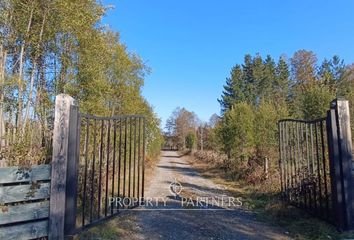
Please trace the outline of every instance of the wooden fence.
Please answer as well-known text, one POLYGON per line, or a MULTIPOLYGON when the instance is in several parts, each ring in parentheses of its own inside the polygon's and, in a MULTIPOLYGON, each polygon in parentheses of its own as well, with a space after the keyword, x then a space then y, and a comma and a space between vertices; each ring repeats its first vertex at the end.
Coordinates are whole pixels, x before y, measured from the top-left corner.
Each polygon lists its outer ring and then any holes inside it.
POLYGON ((0 239, 32 239, 47 236, 48 232, 49 203, 50 191, 51 165, 37 165, 30 168, 22 167, 12 167, 0 168, 0 227, 0 239))
POLYGON ((44 237, 55 240, 70 239, 80 231, 119 213, 118 209, 109 208, 107 204, 108 190, 112 191, 112 197, 143 197, 144 191, 145 125, 145 120, 143 116, 120 116, 105 118, 81 114, 75 100, 67 95, 61 94, 56 97, 55 104, 55 114, 53 136, 52 160, 50 165, 42 165, 7 167, 0 168, 0 239, 32 239, 44 237), (78 202, 81 202, 81 207, 84 212, 86 199, 91 199, 90 211, 94 212, 92 204, 98 198, 98 219, 90 217, 89 222, 85 224, 86 212, 80 213, 83 220, 81 228, 76 227, 78 216, 78 202), (105 182, 105 202, 101 201, 101 183, 97 191, 92 189, 88 196, 86 191, 88 171, 93 175, 91 181, 105 182), (96 136, 98 128, 96 130, 96 121, 101 121, 100 145, 96 154, 96 136), (80 151, 80 134, 85 136, 83 151, 80 151), (82 119, 86 119, 85 126, 85 132, 81 132, 82 119), (94 123, 94 133, 90 132, 90 118, 94 123), (118 181, 118 190, 114 191, 114 181, 118 181), (94 143, 89 142, 90 134, 93 134, 94 143), (106 166, 105 179, 103 179, 103 166, 106 166), (100 210, 101 205, 105 206, 103 214, 100 210), (84 165, 83 178, 80 168, 84 165), (93 151, 93 155, 88 155, 89 149, 93 151), (92 162, 93 169, 89 168, 88 164, 92 162), (97 170, 100 178, 94 177, 97 170), (79 178, 84 180, 84 184, 79 183, 79 178), (99 161, 95 163, 95 159, 98 155, 99 161), (112 181, 112 186, 109 186, 109 181, 112 181), (122 184, 119 183, 122 177, 122 184), (99 164, 96 169, 95 164, 99 164))
POLYGON ((0 168, 0 204, 1 208, 0 215, 1 220, 0 227, 0 239, 30 239, 49 236, 49 239, 58 240, 64 239, 64 236, 70 236, 72 228, 70 228, 75 218, 73 211, 75 212, 76 203, 75 199, 76 179, 76 169, 78 158, 77 153, 79 148, 77 144, 77 114, 78 108, 74 99, 65 94, 61 94, 56 97, 55 108, 55 117, 53 135, 53 152, 51 165, 42 165, 27 167, 14 167, 0 168), (64 230, 64 224, 68 224, 68 228, 64 230))

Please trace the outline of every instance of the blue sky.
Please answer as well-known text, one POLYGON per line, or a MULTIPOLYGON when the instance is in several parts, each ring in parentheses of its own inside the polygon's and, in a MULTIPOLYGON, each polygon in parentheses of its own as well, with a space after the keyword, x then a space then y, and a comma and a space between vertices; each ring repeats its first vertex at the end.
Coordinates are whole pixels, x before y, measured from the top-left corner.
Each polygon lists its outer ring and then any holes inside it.
POLYGON ((309 0, 260 0, 256 1, 248 0, 239 1, 235 0, 220 0, 216 1, 204 0, 125 0, 115 1, 103 0, 104 5, 112 4, 116 7, 109 11, 103 21, 112 29, 120 32, 122 41, 128 46, 129 51, 139 54, 147 65, 152 68, 152 72, 146 79, 143 94, 153 106, 163 123, 177 106, 184 107, 196 113, 202 120, 207 121, 213 113, 219 114, 220 108, 217 99, 221 95, 225 79, 229 74, 231 67, 237 63, 242 63, 244 55, 248 53, 253 55, 259 53, 263 56, 270 54, 273 58, 278 59, 280 55, 285 54, 289 57, 297 50, 302 49, 313 50, 317 55, 319 60, 337 54, 348 63, 354 62, 354 1, 350 0, 343 1, 309 0))

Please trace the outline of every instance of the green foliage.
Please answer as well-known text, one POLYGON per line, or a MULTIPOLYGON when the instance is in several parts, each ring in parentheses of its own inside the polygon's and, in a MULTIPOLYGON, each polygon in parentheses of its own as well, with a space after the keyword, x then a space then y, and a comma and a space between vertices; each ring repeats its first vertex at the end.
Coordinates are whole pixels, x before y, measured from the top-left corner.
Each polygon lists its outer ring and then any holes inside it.
POLYGON ((227 155, 229 158, 233 157, 237 157, 246 153, 248 148, 254 147, 254 115, 252 107, 246 102, 242 102, 237 104, 236 104, 229 110, 224 114, 219 131, 220 138, 223 144, 222 149, 227 155))
MULTIPOLYGON (((66 0, 57 1, 23 0, 8 0, 0 4, 0 21, 2 29, 0 39, 0 87, 5 91, 0 91, 0 113, 7 125, 12 124, 17 134, 15 139, 11 139, 12 148, 26 146, 29 153, 31 147, 25 142, 23 137, 30 134, 29 122, 38 121, 40 125, 38 135, 44 137, 51 127, 55 94, 66 93, 78 100, 81 112, 102 116, 109 116, 127 114, 142 114, 146 116, 147 126, 147 146, 148 154, 154 156, 158 154, 162 139, 159 127, 160 121, 154 113, 152 108, 141 94, 141 89, 144 84, 144 76, 149 73, 149 69, 138 56, 127 51, 126 46, 119 40, 119 34, 101 25, 101 20, 107 9, 100 2, 89 0, 80 0, 76 1, 66 0)), ((47 141, 43 139, 38 142, 47 141)))
MULTIPOLYGON (((262 167, 263 159, 269 158, 271 170, 277 171, 277 155, 278 133, 277 122, 286 117, 309 120, 324 117, 331 101, 337 96, 344 96, 349 100, 350 104, 354 103, 353 85, 354 79, 353 66, 346 66, 343 61, 337 56, 318 64, 317 56, 312 51, 298 50, 289 61, 282 55, 276 64, 270 55, 263 60, 259 54, 253 57, 249 54, 245 55, 244 64, 237 64, 232 68, 230 76, 227 80, 220 101, 222 115, 220 122, 207 131, 210 137, 207 141, 212 143, 212 150, 220 151, 228 156, 228 164, 225 168, 239 176, 253 176, 257 169, 262 167)), ((258 179, 263 174, 258 174, 258 179)))
POLYGON ((166 124, 167 135, 174 141, 173 145, 178 147, 179 150, 183 150, 190 147, 187 147, 186 139, 190 132, 195 132, 195 131, 197 127, 197 122, 199 121, 195 113, 189 111, 184 108, 179 108, 178 106, 173 112, 167 121, 166 124))
POLYGON ((186 137, 186 146, 189 150, 193 150, 195 146, 196 142, 196 136, 194 132, 189 132, 186 137))
POLYGON ((334 99, 338 91, 338 86, 343 80, 343 75, 346 68, 342 60, 335 56, 330 60, 324 60, 320 67, 317 66, 317 58, 315 54, 310 51, 301 50, 296 52, 291 60, 291 67, 293 75, 292 78, 292 85, 289 91, 290 91, 291 95, 289 109, 291 114, 294 118, 298 118, 310 120, 316 118, 324 117, 327 109, 328 109, 330 101, 334 99), (315 69, 319 69, 318 73, 315 69))
POLYGON ((315 83, 316 79, 317 58, 315 54, 311 51, 303 50, 298 50, 297 53, 296 51, 290 61, 291 63, 292 80, 303 89, 309 88, 315 83))
POLYGON ((274 89, 275 87, 273 82, 276 78, 277 80, 276 73, 276 66, 274 61, 271 57, 269 54, 263 63, 259 63, 263 66, 259 83, 257 88, 258 92, 259 100, 270 99, 274 93, 274 89))
POLYGON ((276 76, 273 80, 273 94, 274 101, 280 105, 284 105, 286 102, 288 98, 289 92, 289 75, 290 77, 289 67, 287 63, 284 59, 283 57, 280 57, 276 67, 276 76))
POLYGON ((329 105, 331 101, 335 98, 334 94, 330 92, 329 88, 325 86, 316 85, 313 87, 305 91, 300 94, 301 99, 300 106, 302 106, 302 114, 301 118, 305 119, 306 120, 311 120, 323 117, 325 116, 328 109, 329 109, 329 105))
POLYGON ((231 108, 231 106, 237 103, 245 100, 244 89, 243 78, 243 74, 242 69, 240 65, 237 65, 231 69, 231 77, 226 79, 226 84, 224 87, 223 96, 222 94, 221 99, 218 99, 218 101, 221 105, 222 109, 223 112, 231 108))
POLYGON ((289 78, 289 71, 288 66, 284 59, 280 58, 278 63, 276 64, 272 57, 268 55, 264 61, 260 55, 256 55, 253 59, 250 55, 245 55, 244 64, 241 65, 237 64, 231 69, 231 76, 227 78, 223 93, 220 99, 218 99, 222 109, 222 113, 226 112, 229 109, 236 103, 245 102, 253 106, 257 106, 261 100, 272 100, 277 105, 284 105, 288 96, 289 78))
POLYGON ((279 119, 280 121, 281 116, 279 116, 277 112, 273 103, 265 101, 262 101, 259 106, 255 114, 256 115, 255 120, 254 130, 256 134, 255 140, 255 144, 257 151, 260 156, 269 156, 269 151, 277 145, 277 123, 279 119))

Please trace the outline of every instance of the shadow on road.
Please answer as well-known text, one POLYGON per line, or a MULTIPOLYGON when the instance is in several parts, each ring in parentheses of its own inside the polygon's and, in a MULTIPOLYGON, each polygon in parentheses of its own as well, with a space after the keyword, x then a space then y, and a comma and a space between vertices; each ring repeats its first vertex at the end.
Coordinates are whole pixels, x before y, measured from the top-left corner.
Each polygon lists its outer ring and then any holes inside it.
POLYGON ((196 170, 190 167, 184 167, 168 166, 162 166, 160 165, 156 167, 166 169, 168 169, 178 173, 182 175, 195 176, 199 176, 199 174, 195 171, 196 170))

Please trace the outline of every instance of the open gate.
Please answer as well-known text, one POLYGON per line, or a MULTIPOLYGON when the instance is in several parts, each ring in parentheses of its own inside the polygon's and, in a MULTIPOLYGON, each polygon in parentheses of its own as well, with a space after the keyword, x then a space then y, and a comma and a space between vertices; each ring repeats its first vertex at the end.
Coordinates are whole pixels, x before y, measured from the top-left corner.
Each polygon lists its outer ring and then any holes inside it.
POLYGON ((128 115, 108 117, 101 117, 81 113, 74 99, 67 95, 63 94, 57 96, 53 141, 52 181, 50 198, 49 239, 60 239, 72 236, 87 228, 112 217, 124 210, 138 206, 144 199, 144 184, 145 134, 146 119, 141 115, 128 115))
POLYGON ((334 100, 331 104, 331 108, 327 113, 325 118, 309 121, 286 119, 279 121, 279 147, 281 178, 281 184, 283 196, 292 204, 305 210, 337 226, 341 229, 353 229, 354 225, 354 210, 352 166, 352 144, 348 101, 342 100, 334 100))
POLYGON ((34 239, 46 237, 50 239, 69 239, 84 229, 116 215, 123 210, 138 206, 144 199, 145 128, 146 124, 144 116, 140 115, 129 115, 109 117, 100 117, 80 113, 76 101, 71 97, 65 94, 56 95, 55 106, 55 114, 53 136, 52 160, 51 164, 0 168, 0 204, 3 208, 0 212, 0 239, 34 239))
POLYGON ((79 150, 78 170, 76 196, 77 207, 76 216, 76 232, 115 215, 123 209, 135 207, 141 202, 144 196, 145 125, 145 120, 144 116, 138 115, 129 115, 109 117, 100 117, 79 113, 79 121, 80 126, 78 135, 80 139, 79 150))

